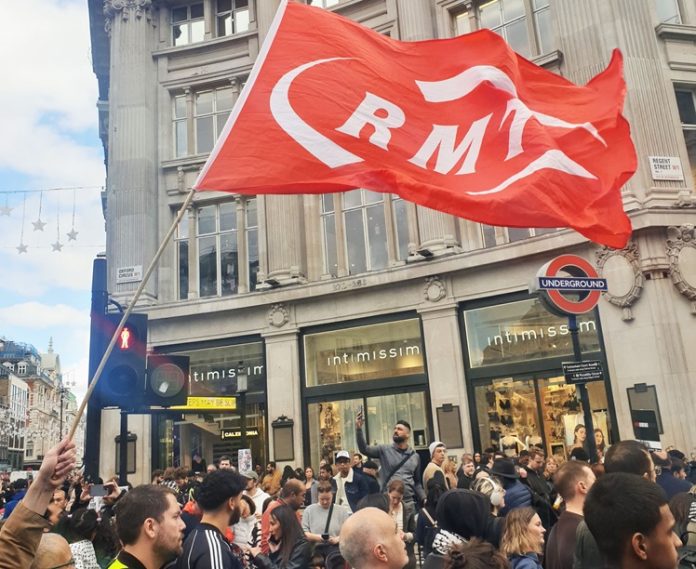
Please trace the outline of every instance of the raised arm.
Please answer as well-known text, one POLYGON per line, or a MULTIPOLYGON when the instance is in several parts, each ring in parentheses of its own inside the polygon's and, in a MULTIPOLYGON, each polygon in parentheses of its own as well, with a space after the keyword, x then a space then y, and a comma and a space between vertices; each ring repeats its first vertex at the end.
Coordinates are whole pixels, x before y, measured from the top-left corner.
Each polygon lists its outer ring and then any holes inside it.
POLYGON ((371 458, 379 458, 380 456, 379 445, 368 446, 363 430, 363 420, 362 413, 358 413, 355 424, 356 428, 356 436, 358 447, 361 453, 371 458))
POLYGON ((7 520, 0 531, 0 569, 11 569, 30 567, 44 531, 50 524, 44 517, 55 488, 60 487, 75 464, 75 445, 69 439, 65 439, 47 452, 37 475, 23 499, 17 506, 7 520))

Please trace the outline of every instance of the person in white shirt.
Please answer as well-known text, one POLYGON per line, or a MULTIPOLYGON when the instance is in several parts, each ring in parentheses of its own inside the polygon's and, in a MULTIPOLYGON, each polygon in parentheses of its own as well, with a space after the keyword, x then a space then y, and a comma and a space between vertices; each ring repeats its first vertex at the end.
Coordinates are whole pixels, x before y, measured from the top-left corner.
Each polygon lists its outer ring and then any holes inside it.
POLYGON ((255 515, 257 520, 260 520, 263 512, 263 503, 271 496, 258 487, 258 476, 256 472, 252 470, 240 473, 247 479, 247 486, 242 495, 248 496, 254 503, 255 507, 255 515))
POLYGON ((364 475, 351 467, 351 455, 346 451, 339 451, 336 456, 336 465, 338 473, 332 478, 332 483, 335 493, 335 504, 348 506, 352 512, 356 511, 358 502, 369 493, 369 485, 367 480, 364 475))

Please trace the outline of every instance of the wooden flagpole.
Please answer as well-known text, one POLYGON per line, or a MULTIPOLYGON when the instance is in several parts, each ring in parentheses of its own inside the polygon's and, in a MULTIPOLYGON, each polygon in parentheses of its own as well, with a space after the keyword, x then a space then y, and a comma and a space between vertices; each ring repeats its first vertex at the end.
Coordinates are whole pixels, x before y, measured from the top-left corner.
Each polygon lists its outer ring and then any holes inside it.
POLYGON ((72 440, 74 436, 81 418, 89 400, 93 393, 102 373, 107 361, 128 318, 131 314, 148 281, 176 228, 193 199, 195 190, 192 188, 186 197, 173 223, 164 237, 148 268, 143 276, 143 278, 132 299, 123 315, 97 368, 83 400, 78 410, 68 435, 68 440, 72 440))

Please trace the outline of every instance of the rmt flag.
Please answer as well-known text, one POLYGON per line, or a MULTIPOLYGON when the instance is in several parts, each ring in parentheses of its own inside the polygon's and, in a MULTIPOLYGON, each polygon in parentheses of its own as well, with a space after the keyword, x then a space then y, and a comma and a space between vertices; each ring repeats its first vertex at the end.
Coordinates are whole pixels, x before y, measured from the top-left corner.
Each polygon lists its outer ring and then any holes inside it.
POLYGON ((621 115, 625 94, 621 54, 616 50, 607 69, 581 88, 517 55, 500 37, 487 29, 451 39, 414 42, 398 42, 332 12, 286 1, 280 7, 249 80, 194 188, 201 190, 216 190, 247 194, 327 193, 358 188, 394 193, 417 204, 487 224, 520 227, 570 227, 596 242, 621 249, 630 237, 631 225, 623 210, 621 188, 637 168, 628 122, 621 115))

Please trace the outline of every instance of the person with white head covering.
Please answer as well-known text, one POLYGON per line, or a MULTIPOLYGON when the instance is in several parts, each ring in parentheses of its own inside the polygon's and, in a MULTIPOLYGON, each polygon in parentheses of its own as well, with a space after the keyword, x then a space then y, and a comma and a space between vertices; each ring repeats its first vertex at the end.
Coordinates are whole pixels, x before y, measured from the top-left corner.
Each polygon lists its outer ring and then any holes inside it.
POLYGON ((422 483, 424 488, 427 488, 427 482, 437 474, 441 474, 444 484, 443 484, 446 489, 450 488, 443 469, 443 465, 447 459, 447 450, 445 444, 440 441, 434 441, 429 446, 431 460, 426 467, 423 473, 422 483))

